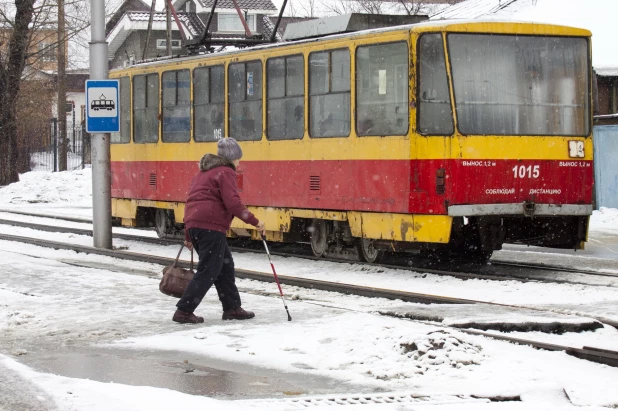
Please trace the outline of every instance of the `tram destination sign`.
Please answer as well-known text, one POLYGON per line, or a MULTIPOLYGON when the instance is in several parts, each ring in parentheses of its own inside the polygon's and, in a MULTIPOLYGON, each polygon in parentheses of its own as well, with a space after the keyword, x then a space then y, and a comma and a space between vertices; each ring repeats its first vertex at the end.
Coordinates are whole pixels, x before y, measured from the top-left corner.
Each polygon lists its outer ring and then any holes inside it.
POLYGON ((119 110, 118 106, 119 98, 119 80, 86 80, 86 131, 90 133, 111 133, 120 131, 119 110))

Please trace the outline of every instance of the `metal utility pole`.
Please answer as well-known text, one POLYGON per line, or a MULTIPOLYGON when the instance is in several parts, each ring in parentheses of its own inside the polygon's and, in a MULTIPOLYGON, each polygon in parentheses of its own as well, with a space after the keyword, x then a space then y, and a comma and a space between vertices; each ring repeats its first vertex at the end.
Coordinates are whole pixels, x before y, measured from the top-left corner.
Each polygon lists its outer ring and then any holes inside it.
POLYGON ((152 0, 150 11, 148 26, 147 33, 146 41, 142 56, 142 60, 146 59, 149 46, 152 29, 153 19, 154 11, 155 13, 156 0, 152 0))
MULTIPOLYGON (((110 134, 98 133, 93 133, 91 141, 92 165, 93 226, 93 237, 94 247, 112 249, 111 213, 111 179, 110 156, 110 134)), ((105 0, 91 0, 91 31, 90 54, 90 80, 100 80, 108 78, 108 46, 105 39, 105 0)))
POLYGON ((58 0, 58 31, 57 36, 58 40, 57 73, 57 106, 58 128, 59 129, 58 138, 59 148, 58 153, 59 157, 58 161, 59 171, 67 171, 67 143, 66 98, 66 50, 64 0, 58 0))
POLYGON ((171 12, 170 7, 168 2, 166 2, 166 9, 165 7, 166 13, 166 55, 171 57, 172 53, 172 41, 171 20, 171 12))

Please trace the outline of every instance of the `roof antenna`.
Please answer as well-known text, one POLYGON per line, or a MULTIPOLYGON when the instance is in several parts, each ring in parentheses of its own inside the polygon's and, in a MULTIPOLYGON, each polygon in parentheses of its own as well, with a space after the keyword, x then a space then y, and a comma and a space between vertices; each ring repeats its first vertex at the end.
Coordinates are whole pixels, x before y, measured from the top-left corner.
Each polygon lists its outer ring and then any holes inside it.
POLYGON ((215 11, 215 10, 218 0, 213 0, 213 2, 211 10, 209 14, 208 20, 205 27, 201 37, 197 45, 198 50, 199 49, 199 45, 205 45, 208 50, 210 47, 208 40, 210 37, 209 30, 215 11))
POLYGON ((146 54, 149 47, 149 45, 152 29, 153 17, 155 10, 156 0, 152 0, 150 11, 148 26, 146 39, 145 46, 143 51, 142 60, 146 60, 146 54))
POLYGON ((280 11, 279 15, 272 33, 270 40, 270 42, 275 42, 278 29, 283 14, 288 0, 284 0, 283 4, 280 11))

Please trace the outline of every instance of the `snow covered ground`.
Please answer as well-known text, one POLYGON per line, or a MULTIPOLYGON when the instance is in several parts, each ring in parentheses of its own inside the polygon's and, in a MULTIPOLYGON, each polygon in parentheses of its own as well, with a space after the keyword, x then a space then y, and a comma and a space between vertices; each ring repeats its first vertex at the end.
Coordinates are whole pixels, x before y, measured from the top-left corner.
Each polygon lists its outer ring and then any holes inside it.
MULTIPOLYGON (((293 320, 288 323, 274 285, 238 279, 245 307, 256 311, 256 319, 246 322, 220 322, 220 303, 210 293, 197 311, 207 319, 203 325, 181 327, 170 320, 176 301, 157 292, 161 266, 0 241, 0 377, 0 410, 156 410, 205 408, 227 410, 253 409, 284 410, 300 409, 298 398, 341 394, 400 393, 428 398, 423 402, 403 402, 396 404, 336 405, 342 408, 389 410, 469 410, 588 409, 618 405, 618 370, 571 357, 466 334, 449 328, 377 315, 378 311, 417 310, 417 305, 285 287, 293 320), (98 375, 99 370, 80 368, 80 373, 60 372, 50 366, 53 358, 71 358, 71 354, 84 349, 106 352, 164 353, 172 348, 183 355, 229 366, 239 375, 273 373, 282 378, 299 374, 319 382, 291 391, 273 390, 267 398, 238 392, 234 398, 247 399, 228 401, 219 396, 208 397, 122 379, 113 382, 98 375), (520 397, 521 401, 493 403, 471 397, 520 397)), ((618 291, 611 287, 461 280, 399 270, 373 270, 359 265, 276 258, 277 272, 330 280, 535 306, 554 305, 562 310, 618 317, 618 291)), ((20 182, 0 189, 0 208, 50 214, 91 217, 90 169, 71 172, 24 174, 20 182)), ((609 326, 592 332, 558 336, 525 333, 526 337, 617 349, 618 332, 609 326)), ((592 216, 591 239, 598 233, 618 237, 618 210, 604 209, 592 216)), ((92 238, 1 226, 0 232, 92 245, 92 238)), ((134 251, 174 257, 177 248, 114 240, 114 244, 134 251)), ((268 271, 268 259, 257 253, 236 253, 236 267, 268 271)), ((313 409, 327 408, 316 400, 313 409)))

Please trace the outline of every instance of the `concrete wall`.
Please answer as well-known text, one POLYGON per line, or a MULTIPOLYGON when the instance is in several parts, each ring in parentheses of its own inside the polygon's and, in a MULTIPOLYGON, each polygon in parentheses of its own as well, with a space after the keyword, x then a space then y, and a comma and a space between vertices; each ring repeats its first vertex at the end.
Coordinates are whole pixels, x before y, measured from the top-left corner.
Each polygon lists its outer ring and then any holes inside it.
POLYGON ((604 126, 595 126, 594 131, 595 147, 594 151, 595 177, 596 207, 605 207, 618 208, 618 160, 618 125, 606 125, 604 126))

